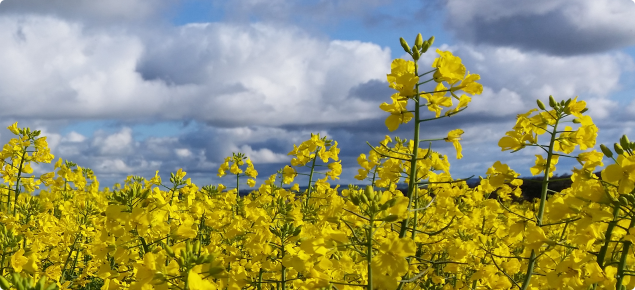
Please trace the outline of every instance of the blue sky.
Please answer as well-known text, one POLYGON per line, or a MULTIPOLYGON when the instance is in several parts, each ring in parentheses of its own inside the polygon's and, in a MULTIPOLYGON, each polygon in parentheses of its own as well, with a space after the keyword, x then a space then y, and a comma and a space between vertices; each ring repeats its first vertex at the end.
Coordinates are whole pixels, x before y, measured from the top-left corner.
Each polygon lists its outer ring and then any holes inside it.
MULTIPOLYGON (((0 93, 0 125, 16 123, 44 131, 54 155, 94 170, 103 186, 111 186, 129 175, 152 176, 158 169, 166 182, 170 173, 182 167, 197 185, 231 183, 215 176, 224 157, 240 151, 251 157, 262 181, 289 162, 288 151, 315 132, 339 141, 344 172, 337 184, 356 183, 357 155, 368 152, 366 141, 376 144, 387 135, 410 138, 411 123, 390 134, 383 124, 387 114, 379 109, 379 103, 391 101, 385 77, 393 58, 405 57, 398 40, 400 36, 412 43, 417 33, 436 39, 433 47, 422 57, 421 65, 428 66, 436 56, 435 49, 449 50, 460 56, 470 71, 481 75, 484 93, 474 97, 468 109, 458 116, 424 124, 424 138, 438 138, 457 128, 463 129, 463 159, 457 161, 451 143, 433 143, 433 149, 449 155, 454 178, 482 175, 498 159, 527 177, 539 150, 527 149, 516 153, 502 152, 496 143, 514 124, 516 115, 534 107, 536 99, 580 97, 588 102, 589 113, 600 129, 597 143, 613 144, 623 133, 632 135, 635 122, 635 3, 629 0, 513 0, 447 0, 443 1, 337 0, 288 1, 274 0, 121 0, 99 1, 65 0, 4 0, 0 5, 0 93)), ((561 159, 556 172, 569 173, 577 161, 561 159)), ((52 170, 52 165, 35 166, 36 175, 52 170)), ((12 133, 0 130, 0 142, 7 143, 12 133)))

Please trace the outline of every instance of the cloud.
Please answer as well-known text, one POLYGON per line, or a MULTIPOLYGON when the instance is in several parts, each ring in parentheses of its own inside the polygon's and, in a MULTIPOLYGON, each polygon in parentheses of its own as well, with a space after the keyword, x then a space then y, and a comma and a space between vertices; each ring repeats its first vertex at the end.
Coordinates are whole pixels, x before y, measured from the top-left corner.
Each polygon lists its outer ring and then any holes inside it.
MULTIPOLYGON (((442 46, 440 50, 449 50, 460 56, 468 69, 480 75, 484 90, 482 95, 473 97, 472 104, 466 113, 491 116, 515 115, 534 107, 536 99, 546 100, 550 94, 558 100, 579 96, 593 106, 589 114, 595 118, 605 118, 609 116, 607 112, 617 104, 610 98, 611 94, 621 89, 620 78, 626 71, 630 71, 635 67, 632 57, 620 52, 573 56, 556 56, 506 47, 497 47, 486 45, 473 46, 468 44, 459 44, 451 46, 442 46)), ((431 62, 436 53, 426 56, 425 63, 431 62)))
POLYGON ((449 0, 446 6, 447 11, 446 26, 452 30, 458 39, 475 44, 487 44, 497 46, 504 46, 562 56, 596 53, 627 47, 635 44, 635 19, 631 16, 635 14, 635 5, 630 1, 598 0, 581 0, 577 1, 557 0, 515 1, 513 5, 504 0, 449 0))
POLYGON ((146 0, 120 0, 98 1, 68 0, 49 0, 45 1, 33 0, 4 0, 0 10, 0 16, 5 15, 17 15, 34 14, 54 16, 87 23, 106 24, 129 24, 155 18, 176 3, 174 0, 164 0, 160 1, 146 0))
POLYGON ((373 102, 348 96, 350 89, 375 79, 383 79, 390 60, 390 50, 374 44, 355 41, 330 41, 312 37, 298 29, 257 24, 242 26, 219 24, 190 25, 166 31, 157 30, 145 35, 135 35, 116 31, 88 33, 79 24, 50 17, 33 17, 24 18, 8 17, 0 18, 0 37, 4 44, 0 49, 0 61, 16 70, 0 74, 0 111, 6 115, 17 117, 38 115, 42 119, 77 119, 90 118, 128 120, 195 120, 226 127, 252 125, 278 126, 288 124, 309 124, 317 122, 349 122, 376 117, 379 111, 373 102), (32 102, 26 107, 21 100, 27 98, 32 102))

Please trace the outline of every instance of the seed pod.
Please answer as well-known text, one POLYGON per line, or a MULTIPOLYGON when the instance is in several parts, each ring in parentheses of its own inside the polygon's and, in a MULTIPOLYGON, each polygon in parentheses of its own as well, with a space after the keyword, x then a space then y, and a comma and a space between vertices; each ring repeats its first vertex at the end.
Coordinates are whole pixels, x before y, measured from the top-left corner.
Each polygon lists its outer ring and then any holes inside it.
POLYGON ((2 276, 0 276, 0 285, 2 289, 9 289, 11 288, 9 282, 2 276))
POLYGON ((550 107, 555 108, 557 105, 557 103, 551 94, 549 97, 549 103, 550 107))
POLYGON ((546 110, 546 108, 544 104, 541 100, 538 99, 537 102, 538 107, 542 110, 546 110))
POLYGON ((186 242, 186 253, 192 253, 193 251, 192 245, 189 240, 187 241, 186 242))
POLYGON ((411 53, 410 48, 408 44, 405 39, 401 38, 400 37, 400 41, 402 48, 406 51, 404 52, 411 53))
POLYGON ((360 200, 358 196, 356 195, 352 195, 350 198, 351 201, 354 205, 359 206, 360 200))
POLYGON ((383 220, 386 222, 394 222, 398 220, 398 216, 394 215, 390 215, 386 217, 383 220))
POLYGON ((46 276, 43 275, 39 280, 35 286, 35 290, 44 290, 46 280, 46 276))
POLYGON ((175 257, 175 254, 172 248, 171 250, 171 247, 167 246, 166 245, 165 250, 168 255, 169 256, 173 258, 175 257))
POLYGON ((200 252, 201 244, 199 240, 196 240, 194 244, 194 248, 193 249, 195 253, 196 253, 200 252))
POLYGON ((423 41, 421 33, 419 33, 416 37, 415 42, 415 46, 417 49, 421 49, 423 44, 423 41))
POLYGON ((614 143, 614 149, 618 155, 622 155, 624 152, 623 148, 617 143, 614 143))
POLYGON ((205 255, 205 258, 203 260, 204 263, 209 263, 213 261, 215 260, 213 259, 215 259, 213 255, 205 255))
POLYGON ((363 204, 368 204, 369 202, 369 201, 366 195, 365 194, 361 194, 360 196, 361 198, 361 202, 365 203, 363 204))
POLYGON ((603 144, 601 144, 600 147, 601 150, 607 158, 612 158, 613 154, 608 147, 603 144))
POLYGON ((302 227, 303 226, 298 226, 300 227, 297 227, 294 231, 292 236, 297 236, 301 233, 302 227))

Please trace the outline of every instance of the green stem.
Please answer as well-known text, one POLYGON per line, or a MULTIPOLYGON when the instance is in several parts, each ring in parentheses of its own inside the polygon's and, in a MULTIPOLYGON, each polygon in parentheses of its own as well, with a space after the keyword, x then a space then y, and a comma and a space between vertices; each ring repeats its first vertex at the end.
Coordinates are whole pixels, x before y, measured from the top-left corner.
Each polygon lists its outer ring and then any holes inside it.
POLYGON ((373 290, 372 275, 372 243, 373 233, 374 217, 372 214, 370 217, 370 227, 367 232, 367 256, 366 254, 367 262, 368 284, 367 283, 368 290, 373 290))
MULTIPOLYGON (((408 186, 408 191, 406 197, 409 197, 408 210, 412 209, 412 197, 415 191, 416 186, 418 150, 419 149, 420 127, 421 122, 419 122, 420 118, 420 108, 419 104, 420 100, 419 87, 418 83, 415 87, 415 95, 413 98, 415 102, 414 132, 413 143, 413 148, 412 155, 410 161, 410 178, 408 186)), ((409 219, 407 216, 401 223, 401 229, 399 235, 400 238, 404 238, 406 234, 409 224, 409 219)), ((415 60, 414 65, 415 75, 418 75, 418 66, 415 60)), ((405 282, 400 282, 397 290, 402 290, 405 282)), ((415 231, 413 226, 413 236, 415 231)), ((405 277, 401 280, 405 280, 405 277)))
POLYGON ((305 203, 305 207, 309 208, 308 207, 308 205, 311 194, 311 190, 312 178, 314 173, 316 160, 318 158, 318 154, 320 147, 318 146, 314 154, 314 159, 313 157, 311 169, 309 176, 309 181, 307 191, 307 197, 305 203))
MULTIPOLYGON (((630 246, 632 245, 632 241, 624 241, 623 243, 623 247, 617 271, 617 275, 616 288, 614 289, 620 290, 622 289, 622 285, 625 274, 626 261, 630 250, 630 246)), ((633 217, 630 222, 629 229, 634 227, 635 225, 635 217, 633 217)))
MULTIPOLYGON (((556 120, 552 130, 555 131, 551 134, 551 138, 548 151, 547 156, 545 171, 542 183, 541 194, 541 198, 537 217, 537 226, 541 227, 543 223, 544 208, 546 203, 548 187, 551 163, 552 161, 551 157, 553 156, 553 148, 555 144, 556 136, 555 132, 557 128, 560 118, 560 114, 557 113, 556 120)), ((532 250, 529 261, 526 274, 523 283, 521 290, 527 290, 529 286, 537 258, 536 251, 532 250)))
POLYGON ((13 214, 15 217, 17 207, 16 207, 20 191, 19 184, 20 184, 22 169, 24 161, 24 158, 27 153, 26 154, 26 149, 28 149, 28 146, 27 146, 23 148, 24 152, 23 151, 22 156, 20 161, 20 165, 18 169, 18 174, 14 191, 15 196, 14 199, 14 205, 13 214))
POLYGON ((608 223, 608 226, 604 236, 604 244, 601 248, 599 253, 597 257, 597 262, 600 267, 600 268, 604 269, 605 267, 604 262, 609 245, 609 243, 612 237, 612 232, 614 228, 617 224, 618 223, 619 205, 615 205, 614 207, 613 214, 613 220, 608 223))

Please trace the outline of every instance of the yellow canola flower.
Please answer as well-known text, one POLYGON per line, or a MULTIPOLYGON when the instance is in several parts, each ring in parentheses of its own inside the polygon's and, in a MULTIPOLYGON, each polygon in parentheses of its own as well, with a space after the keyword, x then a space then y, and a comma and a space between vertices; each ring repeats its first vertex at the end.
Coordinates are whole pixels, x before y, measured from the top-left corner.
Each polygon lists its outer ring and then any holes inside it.
POLYGON ((387 80, 390 87, 398 91, 400 96, 407 98, 412 97, 416 94, 415 90, 415 86, 418 82, 419 78, 415 74, 415 65, 413 61, 409 61, 401 59, 395 59, 391 64, 391 74, 387 74, 387 80))
MULTIPOLYGON (((538 158, 536 158, 536 162, 534 166, 530 168, 532 175, 536 175, 546 170, 546 168, 547 160, 542 157, 542 155, 534 155, 538 158)), ((550 167, 548 171, 549 173, 549 177, 553 177, 553 172, 556 170, 555 165, 557 164, 559 157, 558 155, 552 155, 551 160, 550 167)))
POLYGON ((618 184, 618 193, 622 194, 626 194, 631 192, 635 187, 635 156, 630 156, 626 157, 623 155, 619 155, 616 163, 608 166, 601 172, 602 180, 614 184, 618 184))
POLYGON ((424 94, 423 96, 428 102, 427 106, 429 111, 435 112, 435 117, 437 118, 440 116, 442 109, 441 107, 448 107, 452 106, 452 101, 451 97, 445 97, 447 92, 447 88, 440 82, 435 89, 435 93, 431 94, 424 94))
POLYGON ((13 134, 18 135, 20 134, 19 129, 17 126, 18 122, 16 122, 11 125, 12 126, 7 127, 7 129, 11 131, 13 134))
POLYGON ((468 72, 467 76, 464 78, 458 86, 452 86, 451 88, 451 92, 454 92, 460 90, 470 94, 475 95, 481 94, 483 90, 483 86, 480 84, 475 82, 480 79, 480 75, 476 74, 471 74, 468 72))
POLYGON ((414 116, 411 112, 408 112, 406 108, 407 104, 407 99, 400 98, 399 94, 394 94, 391 96, 392 104, 382 103, 379 108, 385 111, 392 114, 384 121, 386 125, 390 132, 397 130, 400 124, 404 124, 410 121, 414 116))
POLYGON ((466 72, 466 69, 459 57, 455 56, 449 51, 442 51, 438 49, 435 51, 441 56, 435 59, 432 65, 433 68, 438 68, 433 77, 436 82, 440 82, 444 81, 452 85, 453 84, 460 80, 463 80, 466 72))
POLYGON ((461 154, 462 148, 459 142, 461 140, 461 136, 464 132, 464 131, 460 129, 456 129, 449 132, 447 137, 443 139, 447 142, 452 142, 457 152, 457 159, 460 159, 464 156, 461 154))
POLYGON ((22 272, 23 266, 27 265, 28 259, 22 255, 25 253, 25 249, 20 249, 12 255, 10 260, 11 266, 14 270, 16 273, 22 272))

